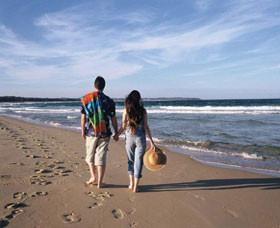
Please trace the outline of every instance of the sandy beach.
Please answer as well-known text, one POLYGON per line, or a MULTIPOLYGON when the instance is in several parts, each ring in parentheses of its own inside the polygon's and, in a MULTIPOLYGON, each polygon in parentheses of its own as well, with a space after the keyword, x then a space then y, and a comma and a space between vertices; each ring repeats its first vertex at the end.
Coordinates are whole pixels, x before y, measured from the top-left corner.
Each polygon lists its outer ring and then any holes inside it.
POLYGON ((78 132, 57 128, 37 125, 0 116, 0 205, 0 227, 136 227, 237 227, 280 228, 280 178, 256 174, 243 171, 208 166, 198 163, 185 155, 165 150, 168 158, 167 167, 157 172, 152 172, 144 168, 139 193, 134 193, 127 189, 128 180, 127 171, 127 162, 124 141, 115 142, 111 139, 107 161, 107 168, 104 180, 108 187, 98 190, 95 185, 87 187, 83 184, 89 178, 89 170, 84 160, 85 156, 85 143, 78 132))

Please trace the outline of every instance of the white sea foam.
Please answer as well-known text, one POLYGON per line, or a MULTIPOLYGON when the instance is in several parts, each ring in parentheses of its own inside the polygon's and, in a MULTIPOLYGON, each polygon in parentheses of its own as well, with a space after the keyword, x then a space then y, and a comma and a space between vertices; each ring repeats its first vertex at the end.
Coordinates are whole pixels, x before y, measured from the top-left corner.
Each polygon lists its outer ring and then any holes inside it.
MULTIPOLYGON (((204 106, 200 107, 194 106, 150 106, 152 107, 147 107, 147 112, 153 114, 256 114, 280 114, 280 106, 204 106)), ((123 113, 123 109, 117 109, 118 114, 119 113, 123 113)))
POLYGON ((71 129, 72 129, 76 131, 80 131, 81 129, 81 127, 69 126, 68 126, 64 128, 71 129))
MULTIPOLYGON (((242 153, 237 155, 242 157, 248 159, 250 159, 263 160, 264 159, 263 156, 259 156, 256 154, 249 154, 244 152, 242 153)), ((236 154, 235 152, 234 156, 236 154)))
POLYGON ((192 156, 190 157, 197 161, 204 164, 216 166, 221 167, 232 168, 236 168, 236 169, 252 171, 263 174, 268 174, 278 176, 280 177, 280 171, 269 169, 260 168, 247 166, 237 165, 230 164, 226 163, 217 162, 207 161, 200 159, 199 159, 196 157, 192 156))
MULTIPOLYGON (((225 156, 230 156, 239 157, 247 159, 258 160, 263 160, 264 158, 263 156, 259 156, 256 154, 249 154, 245 152, 239 153, 226 152, 213 150, 210 149, 193 146, 183 145, 175 145, 177 144, 172 145, 168 144, 171 146, 180 148, 184 150, 195 152, 205 153, 225 156)), ((202 141, 197 141, 199 142, 192 142, 195 146, 196 144, 200 145, 202 141)), ((162 140, 157 141, 162 144, 163 140, 162 140)))
MULTIPOLYGON (((280 114, 280 106, 203 106, 199 107, 195 106, 151 106, 147 107, 147 113, 158 114, 280 114)), ((57 109, 45 107, 44 108, 30 107, 15 107, 13 103, 10 105, 0 105, 0 112, 13 111, 17 113, 27 113, 25 114, 34 113, 80 113, 80 108, 59 108, 57 109)), ((116 113, 123 113, 123 107, 117 106, 116 113)))
POLYGON ((17 113, 23 113, 27 114, 36 113, 79 113, 80 111, 80 109, 45 109, 47 108, 42 109, 38 108, 33 108, 28 107, 24 108, 6 108, 4 109, 13 111, 17 113))
POLYGON ((79 118, 79 116, 67 116, 67 119, 75 119, 79 118))
POLYGON ((50 121, 51 122, 46 121, 45 123, 55 126, 62 126, 62 124, 56 122, 50 121))
POLYGON ((167 110, 186 110, 191 111, 189 110, 200 111, 210 111, 208 110, 215 111, 270 111, 280 111, 280 106, 203 106, 199 107, 195 106, 159 106, 160 109, 167 110))

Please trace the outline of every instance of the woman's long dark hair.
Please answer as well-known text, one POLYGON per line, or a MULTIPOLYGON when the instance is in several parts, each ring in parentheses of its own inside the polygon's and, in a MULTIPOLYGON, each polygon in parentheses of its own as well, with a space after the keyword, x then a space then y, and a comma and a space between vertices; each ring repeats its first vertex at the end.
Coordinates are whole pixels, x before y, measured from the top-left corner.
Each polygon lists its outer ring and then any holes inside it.
POLYGON ((142 103, 141 96, 139 92, 135 90, 134 90, 126 97, 125 102, 125 106, 128 119, 128 126, 130 127, 132 135, 134 135, 135 134, 137 130, 139 125, 143 119, 144 117, 145 110, 142 103))

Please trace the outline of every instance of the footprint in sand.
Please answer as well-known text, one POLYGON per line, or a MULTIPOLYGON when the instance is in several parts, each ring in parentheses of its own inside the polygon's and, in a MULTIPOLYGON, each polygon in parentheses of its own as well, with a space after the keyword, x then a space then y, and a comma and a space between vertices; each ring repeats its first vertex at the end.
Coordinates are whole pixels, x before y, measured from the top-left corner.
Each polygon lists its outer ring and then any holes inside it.
POLYGON ((136 209, 135 208, 131 208, 129 212, 126 213, 129 215, 133 215, 136 211, 136 209))
POLYGON ((30 196, 33 198, 39 196, 47 196, 48 194, 48 192, 34 192, 36 193, 32 193, 30 196))
POLYGON ((15 199, 22 200, 26 198, 27 198, 27 194, 24 192, 17 192, 13 194, 13 198, 15 199))
POLYGON ((62 218, 65 223, 76 223, 81 221, 81 220, 80 216, 73 212, 69 213, 69 214, 67 213, 62 215, 62 218))
POLYGON ((95 202, 87 208, 92 209, 93 209, 98 207, 103 205, 102 204, 101 202, 95 202))
POLYGON ((11 175, 0 175, 0 179, 2 180, 6 179, 4 180, 9 179, 11 178, 11 175))
POLYGON ((13 135, 10 135, 11 138, 16 139, 17 139, 17 135, 11 134, 13 135))
POLYGON ((20 145, 19 148, 25 150, 30 149, 24 145, 20 145))
POLYGON ((94 192, 88 191, 90 192, 86 192, 87 195, 94 198, 95 200, 100 201, 104 201, 107 197, 107 199, 112 197, 113 195, 108 192, 101 193, 99 194, 95 194, 94 192))
POLYGON ((135 199, 135 196, 130 196, 128 199, 129 201, 133 203, 135 199))
POLYGON ((101 196, 105 198, 111 198, 113 195, 108 192, 103 192, 105 193, 100 193, 99 196, 101 196))
POLYGON ((14 163, 10 163, 10 165, 15 165, 24 166, 24 163, 20 163, 12 162, 14 163))
POLYGON ((51 170, 43 169, 35 169, 34 171, 39 174, 41 174, 44 173, 42 174, 47 173, 52 173, 52 171, 51 170))
POLYGON ((20 138, 16 141, 19 142, 26 142, 25 139, 21 138, 20 138))
POLYGON ((62 177, 68 176, 70 175, 64 172, 66 171, 62 171, 60 170, 56 172, 55 171, 54 175, 59 176, 64 176, 62 177))
POLYGON ((239 215, 235 212, 231 210, 227 209, 224 207, 224 208, 226 212, 227 213, 232 217, 237 218, 238 216, 239 215))
POLYGON ((134 227, 138 225, 138 223, 136 222, 132 222, 130 225, 130 227, 134 227))
POLYGON ((33 184, 46 186, 45 185, 53 184, 52 183, 51 181, 48 181, 39 176, 31 176, 30 179, 30 183, 33 184))
POLYGON ((94 198, 95 200, 97 198, 97 194, 96 194, 93 192, 89 191, 85 193, 87 194, 87 195, 94 198))
POLYGON ((112 213, 114 217, 114 218, 119 219, 123 219, 125 217, 125 213, 120 209, 114 209, 113 208, 112 213))
POLYGON ((6 220, 2 218, 0 218, 0 227, 4 227, 8 226, 9 222, 6 220))
POLYGON ((28 205, 25 204, 20 202, 15 202, 17 203, 9 203, 4 206, 5 209, 15 209, 27 207, 28 205))
POLYGON ((37 166, 41 166, 46 165, 46 162, 36 162, 35 165, 37 166))
POLYGON ((56 168, 54 169, 63 170, 67 167, 60 166, 56 166, 58 167, 54 167, 56 168))
POLYGON ((198 195, 194 194, 192 195, 197 199, 204 201, 206 199, 198 195))
POLYGON ((10 214, 6 215, 4 218, 4 220, 10 220, 16 217, 24 212, 22 209, 14 209, 16 210, 12 210, 10 214))
POLYGON ((28 158, 34 158, 32 159, 40 158, 40 156, 30 154, 25 156, 28 158))
POLYGON ((68 176, 68 173, 72 173, 74 171, 70 170, 59 170, 58 172, 62 174, 67 174, 68 176))
POLYGON ((55 160, 54 163, 57 164, 63 164, 64 162, 63 161, 55 160))

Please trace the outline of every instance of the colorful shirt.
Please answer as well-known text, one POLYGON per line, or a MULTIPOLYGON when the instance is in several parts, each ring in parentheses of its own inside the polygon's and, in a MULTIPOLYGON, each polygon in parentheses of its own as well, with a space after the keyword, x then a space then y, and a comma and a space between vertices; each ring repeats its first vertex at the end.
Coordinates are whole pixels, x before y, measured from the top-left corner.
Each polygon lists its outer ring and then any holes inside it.
POLYGON ((112 135, 111 129, 110 128, 110 124, 109 117, 113 117, 116 115, 115 110, 115 104, 113 100, 102 92, 97 92, 97 91, 90 93, 82 97, 82 101, 81 114, 86 114, 85 133, 86 136, 103 137, 108 137, 112 135))

